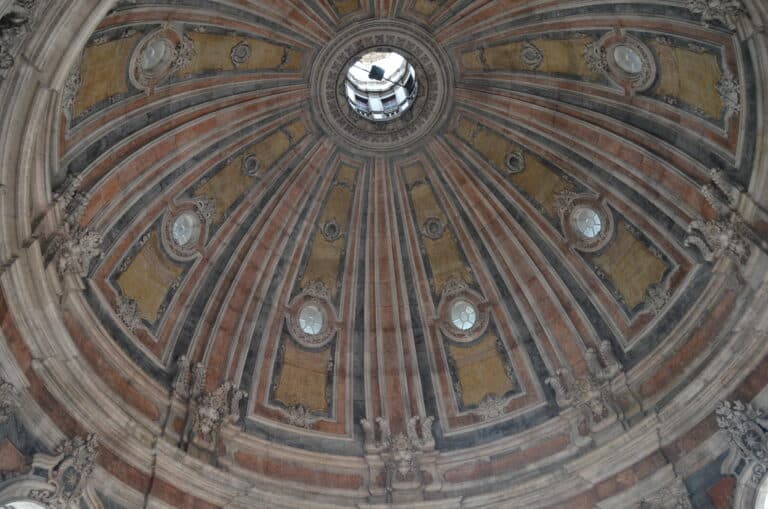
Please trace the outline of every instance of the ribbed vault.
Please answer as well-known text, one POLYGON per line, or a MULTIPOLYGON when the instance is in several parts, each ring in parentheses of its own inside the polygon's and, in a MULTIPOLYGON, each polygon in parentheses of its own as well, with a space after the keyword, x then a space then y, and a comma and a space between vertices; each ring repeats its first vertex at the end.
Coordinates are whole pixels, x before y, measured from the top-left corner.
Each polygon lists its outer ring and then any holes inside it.
POLYGON ((751 0, 726 8, 707 1, 555 2, 440 0, 119 1, 69 0, 57 6, 29 6, 32 31, 19 39, 15 63, 3 76, 2 217, 1 376, 14 386, 19 410, 8 426, 37 438, 10 440, 19 454, 52 453, 61 439, 96 432, 101 442, 96 478, 86 489, 88 507, 365 507, 389 503, 418 507, 635 507, 663 496, 704 508, 751 501, 755 491, 735 490, 714 412, 718 400, 766 401, 766 250, 768 198, 764 124, 766 50, 764 5, 751 0), (419 86, 412 108, 389 123, 367 121, 349 106, 344 83, 347 68, 362 52, 398 50, 414 67, 419 86))

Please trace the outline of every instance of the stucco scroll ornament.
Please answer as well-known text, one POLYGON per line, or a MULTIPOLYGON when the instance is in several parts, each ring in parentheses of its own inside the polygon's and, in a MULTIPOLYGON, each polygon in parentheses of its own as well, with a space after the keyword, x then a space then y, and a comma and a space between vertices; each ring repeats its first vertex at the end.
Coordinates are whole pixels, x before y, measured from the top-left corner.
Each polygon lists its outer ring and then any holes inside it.
POLYGON ((290 407, 285 411, 288 422, 288 424, 297 427, 308 429, 312 428, 315 423, 320 419, 313 414, 312 414, 311 410, 302 405, 296 405, 290 407))
POLYGON ((365 449, 367 453, 373 453, 379 455, 384 466, 387 488, 391 490, 412 489, 418 487, 422 484, 420 465, 420 458, 426 453, 434 450, 435 443, 431 428, 434 422, 434 417, 426 417, 414 416, 407 422, 406 433, 392 434, 388 423, 383 417, 378 417, 375 421, 375 425, 367 419, 360 420, 365 436, 365 449), (377 438, 375 431, 376 427, 380 431, 377 438))
POLYGON ((5 381, 0 378, 0 424, 2 424, 9 420, 19 406, 18 395, 16 388, 10 383, 5 381))
POLYGON ((240 416, 240 402, 247 394, 243 391, 236 390, 232 384, 227 382, 211 393, 204 392, 197 397, 192 406, 192 430, 196 436, 207 442, 215 444, 218 438, 218 433, 222 425, 228 422, 236 422, 240 416))
POLYGON ((768 471, 768 419, 763 411, 751 405, 738 401, 723 401, 718 404, 715 410, 716 418, 720 432, 725 434, 730 446, 729 456, 723 464, 728 473, 735 473, 735 467, 740 460, 745 461, 751 470, 751 481, 756 485, 760 483, 768 471))
POLYGON ((32 499, 45 504, 49 509, 71 509, 80 507, 80 500, 89 480, 94 472, 96 459, 98 455, 99 444, 96 436, 92 434, 86 438, 78 437, 64 442, 58 449, 59 454, 57 463, 49 472, 49 479, 50 489, 32 490, 28 496, 32 499))
POLYGON ((618 416, 619 412, 614 403, 614 396, 611 386, 611 380, 615 379, 622 372, 621 366, 615 357, 608 341, 602 341, 598 346, 598 354, 592 348, 588 349, 585 356, 589 371, 587 375, 577 378, 567 369, 558 369, 553 377, 549 377, 544 381, 555 390, 556 402, 560 408, 575 408, 580 411, 587 426, 590 430, 595 431, 603 425, 612 413, 618 416))
POLYGON ((101 247, 102 237, 99 233, 89 230, 77 229, 68 239, 64 241, 59 250, 57 267, 59 275, 73 274, 84 278, 87 274, 92 261, 103 254, 101 247))
POLYGON ((745 10, 741 0, 687 0, 687 8, 695 14, 701 14, 703 23, 708 24, 713 21, 718 21, 732 30, 736 30, 736 24, 740 17, 745 14, 745 10))
POLYGON ((719 215, 724 215, 735 208, 737 205, 741 192, 737 187, 729 182, 722 170, 715 168, 711 168, 709 172, 710 176, 710 183, 702 186, 701 191, 707 202, 717 211, 719 215))
POLYGON ((599 41, 586 44, 584 48, 584 56, 586 64, 590 70, 596 73, 604 73, 608 71, 608 59, 607 52, 604 46, 599 41))
POLYGON ((712 221, 695 220, 689 225, 684 245, 697 247, 705 260, 711 262, 724 256, 730 257, 738 263, 745 263, 749 257, 750 253, 747 228, 743 220, 734 212, 729 219, 720 219, 712 221))
POLYGON ((726 75, 721 78, 716 85, 716 89, 726 110, 726 117, 734 113, 737 113, 741 111, 741 88, 740 83, 729 75, 726 75))

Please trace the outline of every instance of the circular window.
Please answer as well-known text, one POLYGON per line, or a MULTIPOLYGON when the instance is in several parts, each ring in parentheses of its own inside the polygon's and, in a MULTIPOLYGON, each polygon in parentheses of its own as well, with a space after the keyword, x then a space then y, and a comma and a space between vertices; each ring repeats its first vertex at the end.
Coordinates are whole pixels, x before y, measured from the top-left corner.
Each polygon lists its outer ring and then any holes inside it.
POLYGON ((324 319, 323 314, 319 307, 309 303, 302 308, 299 314, 299 326, 304 333, 310 335, 316 335, 320 333, 324 324, 324 319))
POLYGON ((573 224, 580 235, 587 239, 593 239, 597 237, 602 230, 602 221, 599 215, 594 209, 586 207, 580 207, 575 209, 572 215, 573 224))
POLYGON ((475 324, 477 320, 477 311, 474 305, 466 300, 460 299, 453 303, 450 310, 450 317, 451 321, 456 328, 463 331, 471 329, 475 324))
POLYGON ((184 212, 175 218, 172 228, 172 236, 175 243, 182 247, 186 246, 196 241, 200 233, 200 221, 197 215, 191 212, 184 212))
POLYGON ((346 86, 347 100, 354 111, 364 118, 374 121, 387 121, 398 117, 406 111, 413 105, 417 92, 417 84, 415 72, 413 66, 399 53, 388 51, 370 51, 355 59, 350 66, 347 73, 346 86))
POLYGON ((614 47, 613 52, 613 57, 618 67, 623 71, 631 75, 639 74, 643 68, 643 61, 639 52, 628 45, 621 44, 614 47))
POLYGON ((156 70, 168 61, 172 53, 172 49, 169 41, 163 38, 157 38, 146 45, 143 49, 139 58, 139 66, 144 71, 152 71, 156 70))

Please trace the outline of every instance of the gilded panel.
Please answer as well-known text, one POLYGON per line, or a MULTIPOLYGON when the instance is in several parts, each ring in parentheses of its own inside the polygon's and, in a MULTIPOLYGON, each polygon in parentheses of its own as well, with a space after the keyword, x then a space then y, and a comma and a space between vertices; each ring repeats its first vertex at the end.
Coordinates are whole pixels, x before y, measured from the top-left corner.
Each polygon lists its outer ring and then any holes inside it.
POLYGON ((144 245, 137 253, 124 270, 117 278, 117 283, 124 296, 135 301, 141 318, 153 324, 157 321, 164 302, 172 286, 178 279, 184 270, 184 268, 171 261, 164 253, 161 248, 159 238, 156 232, 151 232, 144 245))
POLYGON ((328 374, 331 366, 333 349, 329 347, 319 351, 311 351, 305 350, 298 346, 288 337, 284 337, 280 349, 280 371, 276 375, 273 395, 272 399, 282 404, 286 407, 302 406, 311 411, 327 413, 329 409, 328 392, 328 374))
POLYGON ((188 36, 192 39, 195 49, 195 54, 190 64, 183 69, 182 74, 194 74, 218 71, 229 71, 237 69, 243 71, 278 70, 299 71, 304 53, 288 47, 267 42, 257 39, 238 36, 195 32, 189 32, 188 36), (232 57, 232 49, 239 44, 247 44, 250 49, 244 59, 235 63, 232 57))
POLYGON ((141 35, 137 33, 133 35, 90 46, 85 49, 80 64, 80 85, 74 99, 73 108, 73 117, 77 118, 84 114, 92 107, 112 97, 127 94, 129 90, 127 71, 129 59, 141 35))
POLYGON ((340 273, 347 242, 347 234, 350 224, 355 185, 358 169, 343 163, 337 172, 334 184, 327 197, 323 208, 318 219, 317 228, 306 264, 300 280, 300 290, 308 288, 312 283, 322 282, 329 291, 332 298, 337 295, 340 273))
POLYGON ((657 40, 648 44, 656 55, 659 72, 659 82, 652 93, 670 102, 678 101, 692 107, 709 118, 719 120, 722 116, 724 106, 723 101, 718 91, 718 84, 723 76, 719 59, 717 55, 703 50, 675 46, 669 43, 657 40))
POLYGON ((509 140, 500 134, 486 127, 461 117, 456 130, 456 134, 503 174, 507 175, 507 179, 551 219, 557 218, 557 212, 555 202, 556 195, 565 190, 574 190, 574 185, 563 175, 558 173, 549 165, 544 163, 542 159, 509 140), (524 168, 518 172, 511 172, 507 165, 507 158, 514 153, 520 153, 524 159, 524 168))
POLYGON ((592 263, 597 269, 600 276, 608 279, 618 293, 617 297, 632 310, 644 302, 648 287, 662 282, 667 271, 668 267, 660 252, 643 241, 640 234, 634 227, 623 221, 617 221, 615 235, 603 252, 595 256, 590 257, 592 263))
POLYGON ((518 386, 499 339, 494 331, 489 331, 479 340, 469 345, 451 343, 448 348, 449 359, 457 388, 459 394, 464 407, 478 406, 486 397, 492 396, 500 399, 517 390, 518 386))
POLYGON ((302 121, 297 121, 275 132, 258 142, 250 146, 240 155, 232 160, 206 182, 198 185, 193 196, 207 197, 214 201, 215 209, 214 222, 220 222, 230 208, 256 181, 255 177, 247 175, 243 170, 243 162, 245 157, 252 154, 258 161, 258 167, 262 169, 268 169, 282 157, 296 143, 306 135, 306 129, 302 121))
POLYGON ((359 0, 332 0, 331 3, 334 8, 339 16, 344 16, 360 9, 361 8, 359 0))
POLYGON ((589 81, 601 81, 603 77, 589 68, 584 57, 584 47, 596 40, 592 37, 586 36, 559 39, 541 38, 510 42, 463 52, 461 56, 462 62, 467 69, 473 71, 532 71, 537 73, 576 76, 589 81))
POLYGON ((403 173, 409 192, 409 196, 414 219, 420 232, 420 240, 426 253, 433 287, 434 295, 440 295, 445 284, 452 279, 457 279, 470 284, 474 283, 470 270, 464 260, 452 231, 448 225, 448 221, 437 200, 420 164, 414 164, 403 169, 403 173), (430 233, 428 223, 437 220, 440 231, 430 233))

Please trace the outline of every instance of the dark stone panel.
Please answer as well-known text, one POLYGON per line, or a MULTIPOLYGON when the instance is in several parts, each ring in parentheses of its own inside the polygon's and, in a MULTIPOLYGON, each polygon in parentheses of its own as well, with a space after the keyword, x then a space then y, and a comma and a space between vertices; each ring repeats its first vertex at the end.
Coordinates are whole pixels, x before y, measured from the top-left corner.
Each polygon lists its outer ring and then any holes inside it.
POLYGON ((707 493, 708 489, 721 480, 723 476, 720 471, 721 465, 727 454, 723 454, 714 461, 693 474, 685 480, 685 484, 688 490, 694 509, 716 509, 707 493))

